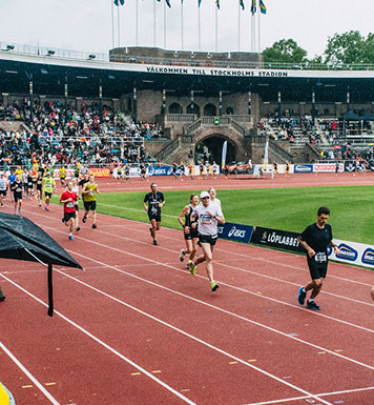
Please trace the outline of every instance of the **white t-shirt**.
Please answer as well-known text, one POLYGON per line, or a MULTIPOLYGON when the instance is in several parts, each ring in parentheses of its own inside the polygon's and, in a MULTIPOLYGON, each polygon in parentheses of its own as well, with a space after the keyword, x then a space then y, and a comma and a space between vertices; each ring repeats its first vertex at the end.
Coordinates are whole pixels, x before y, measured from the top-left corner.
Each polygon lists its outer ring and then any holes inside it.
POLYGON ((208 211, 214 216, 219 216, 219 217, 223 216, 221 208, 216 204, 209 204, 206 208, 201 202, 195 209, 192 214, 194 216, 198 218, 198 233, 202 235, 207 235, 212 236, 217 235, 218 231, 218 221, 206 212, 208 211))
POLYGON ((210 199, 210 206, 215 205, 217 205, 222 211, 221 202, 218 198, 214 198, 214 200, 210 199))
POLYGON ((5 178, 1 178, 0 181, 0 189, 1 191, 5 191, 7 188, 8 180, 5 178))

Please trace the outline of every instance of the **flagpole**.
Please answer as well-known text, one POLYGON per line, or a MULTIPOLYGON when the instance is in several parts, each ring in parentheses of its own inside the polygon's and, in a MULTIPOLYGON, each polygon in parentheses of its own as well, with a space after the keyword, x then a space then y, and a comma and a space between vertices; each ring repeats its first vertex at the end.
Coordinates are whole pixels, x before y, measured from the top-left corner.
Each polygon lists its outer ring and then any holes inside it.
POLYGON ((166 1, 164 1, 164 48, 166 51, 166 23, 167 25, 166 18, 166 1))
POLYGON ((139 14, 138 5, 138 0, 136 0, 136 46, 138 46, 138 19, 139 14))
POLYGON ((199 51, 201 51, 201 29, 200 8, 201 6, 198 5, 198 37, 199 51))
POLYGON ((156 0, 152 0, 154 1, 154 14, 153 31, 154 31, 153 34, 153 46, 156 47, 156 0))
POLYGON ((184 5, 183 0, 181 0, 181 46, 182 52, 184 49, 184 18, 183 20, 184 13, 184 9, 183 11, 184 5))
POLYGON ((112 48, 114 48, 115 37, 114 28, 114 2, 113 0, 109 0, 111 1, 111 13, 112 29, 112 48))
POLYGON ((120 37, 120 6, 118 6, 117 9, 117 22, 118 28, 117 26, 118 32, 117 32, 118 34, 118 44, 119 48, 121 44, 120 37))
POLYGON ((259 2, 258 17, 258 24, 257 31, 258 47, 258 52, 261 52, 261 46, 260 31, 261 33, 260 23, 261 19, 260 15, 261 13, 260 4, 259 2))
POLYGON ((215 20, 215 51, 217 54, 218 50, 218 8, 216 5, 215 20))
POLYGON ((241 20, 240 11, 241 5, 240 7, 240 2, 238 2, 238 50, 240 53, 240 33, 241 31, 240 26, 241 20))

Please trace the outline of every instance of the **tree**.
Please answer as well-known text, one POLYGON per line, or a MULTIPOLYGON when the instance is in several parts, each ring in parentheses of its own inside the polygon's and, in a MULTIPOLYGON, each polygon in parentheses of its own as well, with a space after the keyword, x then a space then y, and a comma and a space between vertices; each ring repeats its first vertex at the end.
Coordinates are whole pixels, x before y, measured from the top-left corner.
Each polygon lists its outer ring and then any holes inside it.
MULTIPOLYGON (((352 31, 341 34, 336 34, 332 37, 329 37, 326 49, 324 53, 324 58, 326 63, 342 63, 347 64, 368 63, 369 55, 373 53, 374 50, 368 49, 365 38, 357 31, 352 31)), ((374 41, 373 34, 369 34, 368 41, 373 45, 374 41)))
POLYGON ((295 41, 291 39, 283 39, 277 42, 276 42, 270 47, 265 49, 262 53, 264 62, 271 63, 271 62, 288 63, 294 64, 295 63, 303 63, 307 61, 307 52, 303 48, 299 47, 295 41))

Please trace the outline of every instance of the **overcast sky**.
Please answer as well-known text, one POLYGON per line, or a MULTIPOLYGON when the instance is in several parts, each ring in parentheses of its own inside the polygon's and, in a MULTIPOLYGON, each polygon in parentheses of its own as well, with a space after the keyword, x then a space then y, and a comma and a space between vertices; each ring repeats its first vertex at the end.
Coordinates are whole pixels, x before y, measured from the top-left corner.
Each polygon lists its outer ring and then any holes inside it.
MULTIPOLYGON (((107 53, 112 46, 112 0, 0 0, 0 13, 2 17, 0 27, 0 40, 3 44, 14 43, 36 45, 100 53, 107 53)), ((267 15, 261 15, 261 50, 284 38, 292 38, 312 57, 323 53, 329 36, 352 30, 358 30, 365 36, 370 32, 374 32, 374 0, 263 0, 267 8, 267 15)), ((164 48, 164 0, 125 0, 125 5, 119 7, 121 26, 121 46, 154 46, 154 3, 156 3, 156 46, 164 48), (138 43, 136 43, 136 5, 138 1, 138 43)), ((238 51, 238 0, 220 0, 221 8, 218 12, 217 21, 218 25, 217 46, 218 51, 238 51)), ((214 52, 216 48, 216 11, 215 0, 202 0, 200 12, 201 24, 200 36, 201 40, 201 50, 214 52)), ((184 50, 199 50, 198 9, 198 0, 184 0, 183 14, 184 28, 184 50)), ((170 0, 172 7, 166 10, 166 48, 171 49, 182 49, 181 19, 181 0, 170 0)), ((251 28, 250 8, 251 0, 244 0, 245 11, 240 11, 240 51, 251 51, 251 28)), ((117 7, 114 7, 115 23, 115 46, 118 46, 117 7)))

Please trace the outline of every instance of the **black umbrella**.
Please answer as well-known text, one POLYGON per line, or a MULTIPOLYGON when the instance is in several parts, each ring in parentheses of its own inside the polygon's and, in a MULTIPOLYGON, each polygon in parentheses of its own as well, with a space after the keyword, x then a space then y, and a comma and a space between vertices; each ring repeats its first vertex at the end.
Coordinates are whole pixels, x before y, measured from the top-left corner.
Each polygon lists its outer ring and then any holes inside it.
POLYGON ((27 218, 10 214, 0 213, 0 258, 38 262, 48 265, 48 298, 49 304, 48 313, 49 317, 53 315, 53 297, 52 274, 52 264, 83 269, 81 265, 66 252, 60 245, 38 226, 27 218))

